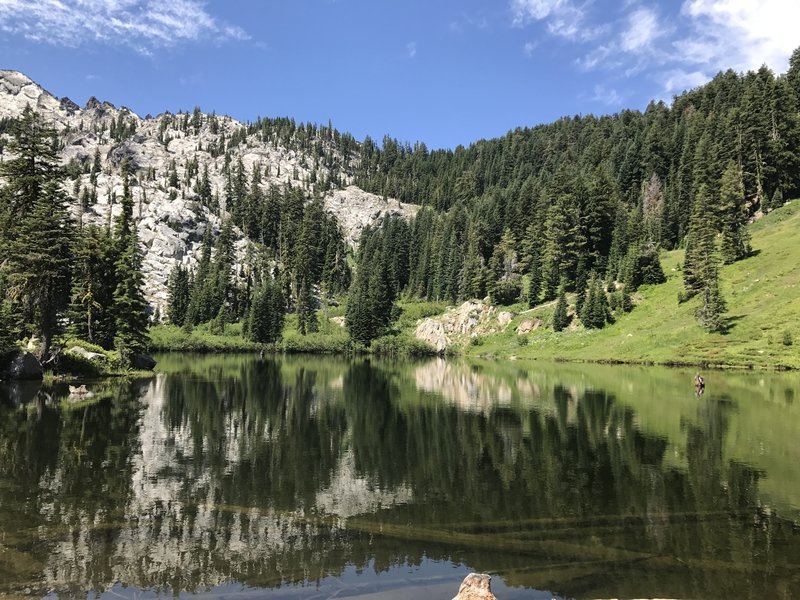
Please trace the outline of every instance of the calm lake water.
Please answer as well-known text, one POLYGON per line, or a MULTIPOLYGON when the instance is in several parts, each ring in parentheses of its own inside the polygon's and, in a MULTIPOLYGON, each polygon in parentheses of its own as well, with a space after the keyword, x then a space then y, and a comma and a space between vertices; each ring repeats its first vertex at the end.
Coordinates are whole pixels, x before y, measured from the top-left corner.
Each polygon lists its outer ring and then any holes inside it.
POLYGON ((706 372, 707 394, 695 398, 690 371, 649 368, 519 363, 395 362, 330 358, 168 355, 159 357, 159 374, 148 380, 89 384, 96 397, 84 402, 69 403, 65 389, 0 388, 0 596, 66 598, 323 598, 451 599, 469 571, 490 572, 498 598, 800 598, 800 375, 706 372))

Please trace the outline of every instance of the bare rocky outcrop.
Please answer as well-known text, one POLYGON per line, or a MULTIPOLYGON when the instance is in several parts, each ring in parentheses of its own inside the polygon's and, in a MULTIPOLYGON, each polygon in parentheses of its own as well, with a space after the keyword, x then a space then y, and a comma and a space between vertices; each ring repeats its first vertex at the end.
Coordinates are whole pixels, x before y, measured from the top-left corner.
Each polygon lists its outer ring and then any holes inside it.
POLYGON ((497 600, 491 590, 491 577, 487 574, 481 574, 471 573, 463 580, 458 593, 452 600, 497 600))
POLYGON ((524 335, 536 330, 540 328, 543 322, 540 318, 535 318, 533 319, 529 319, 524 321, 517 326, 516 333, 519 335, 524 335))
POLYGON ((441 315, 421 319, 417 324, 415 331, 416 338, 429 344, 441 352, 452 346, 468 343, 471 338, 503 330, 512 321, 514 314, 508 311, 498 311, 495 307, 484 301, 476 300, 471 300, 465 302, 458 307, 452 308, 441 315))
POLYGON ((80 346, 74 346, 68 350, 68 354, 69 353, 79 356, 87 360, 94 362, 99 362, 101 363, 106 362, 106 356, 102 353, 89 351, 84 348, 80 346))
MULTIPOLYGON (((136 172, 130 184, 139 236, 144 254, 143 267, 146 297, 153 308, 165 315, 168 276, 178 263, 191 269, 196 266, 204 233, 209 227, 214 235, 221 230, 222 218, 226 216, 226 159, 219 147, 230 151, 233 166, 240 160, 249 174, 257 164, 261 170, 263 191, 266 195, 271 185, 301 187, 310 198, 321 181, 340 181, 345 188, 329 193, 324 200, 327 210, 337 218, 347 241, 355 247, 364 228, 389 213, 409 217, 416 214, 417 207, 368 193, 350 184, 359 156, 343 157, 328 138, 321 136, 308 143, 310 150, 302 152, 274 136, 244 130, 245 124, 227 116, 202 114, 198 126, 181 124, 192 115, 164 113, 156 117, 141 118, 132 111, 91 97, 82 108, 70 99, 59 99, 18 71, 0 70, 0 119, 19 117, 28 105, 59 132, 61 164, 71 165, 75 179, 65 179, 64 189, 72 196, 74 217, 79 224, 109 225, 120 212, 123 187, 120 164, 126 159, 136 172), (207 169, 212 196, 222 206, 212 209, 200 202, 197 178, 207 169), (80 210, 77 194, 94 189, 97 199, 85 210, 80 210), (180 184, 179 188, 170 188, 168 173, 173 160, 180 184), (89 171, 97 153, 100 159, 100 172, 93 178, 89 171), (126 135, 113 137, 110 132, 122 122, 127 129, 126 135), (325 152, 326 161, 319 160, 318 150, 325 152), (237 144, 230 145, 233 136, 240 138, 237 144)), ((237 270, 241 269, 249 241, 241 230, 234 229, 237 270)), ((8 159, 0 144, 0 161, 8 159)))
POLYGON ((325 197, 324 202, 326 210, 336 218, 341 227, 346 241, 354 247, 358 244, 361 234, 365 228, 378 222, 386 215, 400 216, 406 218, 410 218, 416 215, 419 206, 401 202, 394 199, 386 199, 351 185, 343 189, 334 191, 325 197))

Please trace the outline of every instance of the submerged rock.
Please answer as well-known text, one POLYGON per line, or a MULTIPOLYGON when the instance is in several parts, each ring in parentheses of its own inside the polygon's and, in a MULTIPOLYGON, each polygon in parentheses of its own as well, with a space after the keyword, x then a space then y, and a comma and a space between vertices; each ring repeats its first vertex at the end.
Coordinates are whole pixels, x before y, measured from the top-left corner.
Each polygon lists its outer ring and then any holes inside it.
POLYGON ((463 580, 458 593, 452 600, 497 600, 491 591, 491 577, 487 574, 481 574, 471 573, 463 580))
POLYGON ((43 370, 40 361, 32 353, 18 350, 7 354, 0 358, 0 380, 10 381, 17 380, 43 380, 43 370))

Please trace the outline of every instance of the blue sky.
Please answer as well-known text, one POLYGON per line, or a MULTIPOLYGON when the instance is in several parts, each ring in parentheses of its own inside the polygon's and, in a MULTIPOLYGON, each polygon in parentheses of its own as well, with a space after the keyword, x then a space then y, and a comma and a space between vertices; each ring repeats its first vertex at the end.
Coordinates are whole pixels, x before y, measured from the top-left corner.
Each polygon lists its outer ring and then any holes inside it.
POLYGON ((84 104, 90 95, 129 107, 141 115, 201 107, 248 121, 260 116, 291 116, 300 121, 328 122, 360 139, 367 135, 379 140, 386 133, 405 141, 424 141, 430 148, 449 147, 503 134, 511 128, 549 122, 563 115, 612 113, 624 108, 644 108, 651 98, 669 100, 674 93, 702 84, 721 69, 749 70, 766 64, 778 73, 785 72, 792 49, 800 45, 800 3, 795 0, 686 0, 666 2, 583 0, 209 0, 0 0, 0 68, 20 70, 54 93, 84 104))

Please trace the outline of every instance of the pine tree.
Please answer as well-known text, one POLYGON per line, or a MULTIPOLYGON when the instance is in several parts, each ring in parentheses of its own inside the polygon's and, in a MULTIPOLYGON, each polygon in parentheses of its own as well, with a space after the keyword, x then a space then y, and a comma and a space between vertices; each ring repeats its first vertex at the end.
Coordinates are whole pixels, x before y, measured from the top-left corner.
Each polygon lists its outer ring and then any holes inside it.
POLYGON ((553 327, 554 331, 561 331, 569 325, 570 319, 567 313, 567 303, 565 291, 562 285, 558 293, 558 297, 553 316, 553 327))
POLYGON ((716 233, 713 224, 713 215, 710 204, 710 198, 706 187, 701 185, 695 198, 686 241, 686 250, 683 270, 685 290, 688 296, 692 296, 702 290, 709 282, 709 274, 715 271, 717 264, 715 238, 716 233))
POLYGON ((304 335, 318 331, 318 323, 313 296, 311 292, 311 285, 304 279, 300 284, 300 289, 297 302, 297 315, 299 332, 304 335))
POLYGON ((396 291, 391 284, 389 278, 388 260, 378 233, 368 230, 364 234, 359 251, 356 275, 349 294, 345 322, 351 338, 363 344, 367 344, 384 334, 391 320, 396 291))
POLYGON ((0 164, 0 175, 9 181, 0 196, 0 214, 2 221, 3 268, 6 272, 7 299, 14 305, 13 312, 21 317, 23 326, 41 339, 39 354, 41 359, 49 355, 51 342, 61 327, 63 314, 69 303, 69 296, 74 228, 66 208, 67 196, 61 189, 59 181, 60 172, 51 142, 53 130, 43 124, 39 116, 27 107, 13 129, 9 146, 15 158, 0 164))
POLYGON ((608 302, 605 290, 603 288, 602 281, 593 274, 589 282, 587 296, 580 314, 581 321, 585 327, 598 329, 604 327, 609 317, 609 313, 608 302))
POLYGON ((734 161, 730 159, 720 180, 720 195, 719 218, 722 235, 721 252, 724 262, 728 264, 745 257, 750 253, 749 236, 746 227, 748 217, 741 174, 734 161))
POLYGON ((119 351, 124 363, 131 364, 135 355, 143 353, 146 349, 148 342, 148 318, 147 314, 148 306, 143 294, 144 280, 141 268, 142 257, 138 242, 138 236, 134 230, 127 247, 120 256, 116 266, 117 276, 119 282, 114 294, 114 311, 116 318, 115 348, 119 351))
POLYGON ((171 323, 178 325, 183 325, 186 321, 186 317, 189 306, 191 293, 189 272, 177 263, 172 272, 168 284, 168 317, 171 323))
POLYGON ((696 316, 701 325, 711 332, 724 330, 725 322, 723 316, 726 310, 726 304, 720 291, 718 270, 715 265, 709 271, 706 282, 701 293, 702 301, 701 305, 696 312, 696 316))
POLYGON ((529 273, 530 275, 528 293, 528 306, 532 308, 538 304, 540 299, 542 283, 542 277, 540 256, 538 251, 531 253, 529 263, 529 273))
POLYGON ((75 245, 70 308, 69 312, 70 330, 73 335, 108 349, 113 348, 115 331, 115 325, 113 309, 113 297, 116 286, 115 262, 117 257, 111 235, 106 228, 93 225, 89 225, 83 228, 75 245))
POLYGON ((184 323, 186 326, 196 325, 209 319, 208 315, 211 311, 207 294, 209 287, 208 283, 211 266, 212 242, 211 227, 207 226, 205 230, 201 246, 201 255, 196 269, 193 276, 193 282, 190 287, 191 291, 191 296, 184 323))
POLYGON ((116 221, 114 241, 117 249, 117 258, 115 266, 116 284, 113 301, 113 312, 115 319, 115 348, 119 351, 124 363, 130 365, 135 355, 145 352, 148 341, 148 305, 144 295, 144 279, 142 271, 142 253, 139 247, 138 235, 133 218, 133 199, 130 191, 127 164, 123 164, 123 187, 122 210, 116 221))

